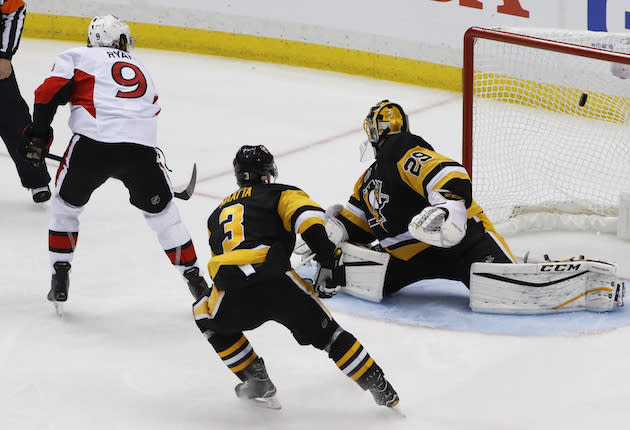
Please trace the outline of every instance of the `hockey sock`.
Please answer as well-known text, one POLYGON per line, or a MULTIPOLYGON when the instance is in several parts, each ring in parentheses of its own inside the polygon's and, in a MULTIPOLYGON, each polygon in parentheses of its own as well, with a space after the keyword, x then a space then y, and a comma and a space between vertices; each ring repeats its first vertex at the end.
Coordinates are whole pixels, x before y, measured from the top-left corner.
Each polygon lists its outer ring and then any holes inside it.
POLYGON ((350 333, 344 330, 339 334, 330 347, 329 352, 329 356, 335 363, 340 370, 347 376, 358 383, 358 379, 372 366, 376 364, 367 351, 355 337, 350 333))
POLYGON ((226 334, 212 333, 208 340, 224 363, 241 381, 245 381, 246 377, 243 371, 246 367, 258 357, 249 341, 242 333, 226 334))
POLYGON ((189 268, 195 265, 197 258, 194 246, 191 239, 182 245, 169 249, 165 249, 165 252, 168 257, 173 265, 178 269, 183 276, 184 272, 189 268))
POLYGON ((175 205, 171 200, 164 210, 156 214, 143 212, 144 217, 151 229, 157 233, 158 240, 171 262, 179 271, 182 276, 187 269, 195 265, 197 258, 194 246, 188 231, 186 227, 181 220, 179 212, 175 205))
POLYGON ((55 274, 54 264, 57 262, 72 262, 78 238, 79 226, 79 217, 85 206, 76 207, 65 202, 58 194, 54 194, 51 201, 52 215, 49 226, 49 254, 51 274, 55 274))
POLYGON ((64 232, 49 230, 49 254, 51 265, 51 273, 55 274, 54 264, 57 262, 71 262, 73 258, 74 252, 78 238, 78 232, 64 232))

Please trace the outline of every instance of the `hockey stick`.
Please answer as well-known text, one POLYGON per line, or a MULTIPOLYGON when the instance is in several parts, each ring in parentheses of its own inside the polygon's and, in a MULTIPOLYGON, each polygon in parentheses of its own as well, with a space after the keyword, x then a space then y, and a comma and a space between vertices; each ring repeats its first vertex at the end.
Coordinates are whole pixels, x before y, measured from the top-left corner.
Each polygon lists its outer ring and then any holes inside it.
POLYGON ((194 191, 196 183, 197 171, 196 167, 196 163, 194 163, 193 168, 192 174, 189 182, 186 188, 179 192, 174 192, 174 197, 184 200, 189 200, 192 195, 194 191))
POLYGON ((53 160, 61 162, 63 159, 63 157, 54 154, 48 153, 44 156, 47 158, 49 158, 53 160))
MULTIPOLYGON (((194 191, 196 184, 197 171, 196 167, 196 163, 194 163, 191 177, 187 186, 185 189, 179 192, 174 192, 174 197, 179 199, 186 200, 190 199, 194 191)), ((63 157, 51 153, 47 153, 46 157, 59 162, 63 161, 63 157)))

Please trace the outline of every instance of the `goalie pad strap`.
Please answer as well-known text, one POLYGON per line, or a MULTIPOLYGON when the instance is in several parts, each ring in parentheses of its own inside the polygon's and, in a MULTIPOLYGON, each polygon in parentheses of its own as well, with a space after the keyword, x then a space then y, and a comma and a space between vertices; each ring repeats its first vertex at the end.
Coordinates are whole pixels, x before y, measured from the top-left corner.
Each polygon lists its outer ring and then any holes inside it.
POLYGON ((538 314, 584 310, 599 312, 610 311, 616 303, 623 306, 624 287, 616 278, 617 266, 609 263, 589 260, 571 260, 573 261, 517 264, 475 263, 471 266, 470 299, 470 306, 473 311, 478 312, 509 314, 538 314))
POLYGON ((347 242, 343 242, 339 245, 342 251, 342 262, 345 272, 345 285, 343 289, 344 292, 353 296, 377 303, 381 301, 383 297, 383 288, 388 264, 390 257, 388 253, 374 251, 364 247, 355 245, 347 242))

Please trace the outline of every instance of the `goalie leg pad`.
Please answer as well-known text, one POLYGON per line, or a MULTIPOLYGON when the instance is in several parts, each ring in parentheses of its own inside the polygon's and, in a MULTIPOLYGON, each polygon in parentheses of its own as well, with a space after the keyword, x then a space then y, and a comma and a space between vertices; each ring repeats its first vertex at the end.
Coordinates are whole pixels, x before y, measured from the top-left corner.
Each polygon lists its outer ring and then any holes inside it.
POLYGON ((616 303, 622 307, 624 293, 623 283, 619 283, 616 276, 617 266, 609 263, 589 260, 572 260, 555 262, 512 264, 488 263, 474 263, 471 268, 470 299, 470 308, 476 312, 507 314, 541 314, 585 310, 599 312, 611 311, 616 303))
POLYGON ((345 285, 342 290, 346 293, 365 300, 378 303, 383 299, 383 290, 386 272, 390 257, 387 253, 374 251, 364 247, 359 246, 346 242, 342 242, 340 246, 342 253, 342 262, 345 272, 345 285))

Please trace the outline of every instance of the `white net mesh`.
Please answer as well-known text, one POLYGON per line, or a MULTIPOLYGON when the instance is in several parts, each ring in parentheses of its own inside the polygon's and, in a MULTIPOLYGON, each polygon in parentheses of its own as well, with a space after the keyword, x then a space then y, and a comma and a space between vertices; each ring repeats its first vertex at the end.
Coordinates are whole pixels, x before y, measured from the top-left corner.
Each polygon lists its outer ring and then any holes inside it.
MULTIPOLYGON (((615 225, 604 227, 601 219, 616 217, 620 192, 630 189, 630 78, 630 72, 625 65, 531 47, 477 38, 474 48, 473 109, 473 181, 474 197, 495 224, 511 222, 522 214, 536 220, 516 229, 563 228, 561 221, 546 221, 540 214, 557 215, 569 222, 564 228, 594 228, 600 231, 612 231, 615 225), (578 227, 574 218, 563 214, 574 214, 590 219, 599 218, 594 225, 578 227)), ((499 30, 630 54, 630 35, 588 32, 576 32, 536 29, 503 29, 499 30)))

